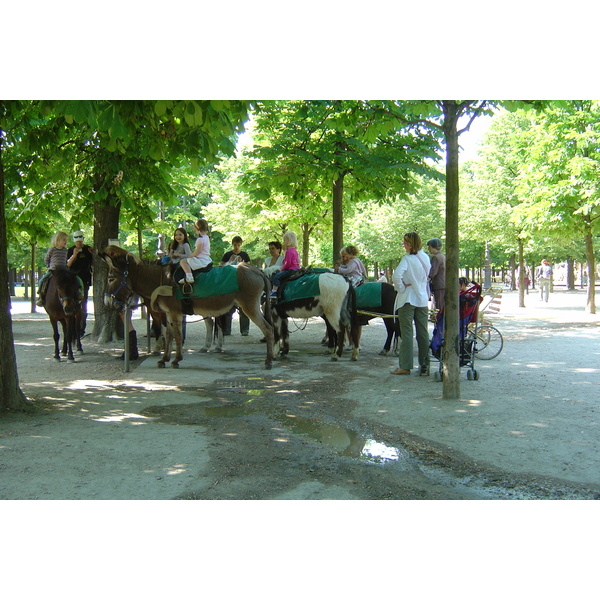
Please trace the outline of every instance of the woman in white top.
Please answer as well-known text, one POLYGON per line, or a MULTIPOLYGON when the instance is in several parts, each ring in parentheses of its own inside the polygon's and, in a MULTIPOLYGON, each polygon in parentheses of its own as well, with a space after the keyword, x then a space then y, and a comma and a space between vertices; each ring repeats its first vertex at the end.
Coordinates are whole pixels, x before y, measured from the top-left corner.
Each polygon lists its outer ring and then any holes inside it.
POLYGON ((407 253, 393 273, 393 284, 397 294, 394 310, 398 317, 401 336, 401 341, 399 351, 399 368, 390 373, 398 375, 409 375, 413 366, 413 321, 416 329, 420 375, 428 375, 429 369, 428 302, 429 298, 428 283, 428 274, 430 270, 430 258, 422 249, 422 241, 417 233, 411 232, 404 235, 403 245, 407 253))
POLYGON ((194 227, 197 237, 194 250, 189 257, 181 260, 180 265, 186 274, 185 279, 181 279, 178 283, 194 283, 193 270, 197 270, 213 264, 210 255, 210 240, 208 234, 208 222, 204 219, 199 219, 194 223, 194 227))
POLYGON ((270 255, 264 260, 264 272, 269 278, 274 273, 281 270, 284 257, 282 253, 282 244, 277 241, 271 241, 268 245, 270 255))

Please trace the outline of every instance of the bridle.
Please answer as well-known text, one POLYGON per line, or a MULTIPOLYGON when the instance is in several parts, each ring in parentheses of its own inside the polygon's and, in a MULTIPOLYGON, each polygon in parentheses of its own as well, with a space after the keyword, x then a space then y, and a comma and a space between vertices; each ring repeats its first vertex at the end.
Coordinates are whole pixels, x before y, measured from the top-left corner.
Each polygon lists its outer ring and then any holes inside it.
POLYGON ((108 297, 112 299, 112 303, 120 307, 126 306, 135 294, 134 292, 128 284, 127 280, 129 273, 129 265, 127 262, 127 266, 123 272, 121 281, 118 288, 114 292, 110 293, 106 292, 104 294, 105 298, 108 297), (122 290, 127 290, 128 294, 125 301, 120 300, 117 296, 122 290))

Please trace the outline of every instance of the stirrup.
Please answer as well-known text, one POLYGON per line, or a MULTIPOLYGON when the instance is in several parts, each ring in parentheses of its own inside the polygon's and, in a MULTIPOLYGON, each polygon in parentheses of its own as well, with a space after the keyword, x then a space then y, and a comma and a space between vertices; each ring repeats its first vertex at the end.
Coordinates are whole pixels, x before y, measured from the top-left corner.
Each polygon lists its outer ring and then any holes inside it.
POLYGON ((193 282, 189 282, 184 280, 185 281, 180 282, 180 283, 182 287, 182 293, 185 295, 192 295, 193 291, 193 282))

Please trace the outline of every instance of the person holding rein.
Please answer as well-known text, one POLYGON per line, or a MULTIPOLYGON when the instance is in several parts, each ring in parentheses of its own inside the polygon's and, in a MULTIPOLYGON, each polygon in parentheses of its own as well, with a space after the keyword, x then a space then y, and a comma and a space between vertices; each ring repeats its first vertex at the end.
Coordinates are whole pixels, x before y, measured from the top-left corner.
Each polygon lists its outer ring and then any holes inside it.
POLYGON ((72 234, 74 245, 67 250, 67 267, 77 275, 81 280, 83 284, 83 294, 82 309, 79 334, 82 338, 85 333, 87 317, 87 305, 89 293, 89 289, 92 284, 93 258, 93 249, 88 245, 84 244, 84 235, 82 230, 77 230, 72 234))

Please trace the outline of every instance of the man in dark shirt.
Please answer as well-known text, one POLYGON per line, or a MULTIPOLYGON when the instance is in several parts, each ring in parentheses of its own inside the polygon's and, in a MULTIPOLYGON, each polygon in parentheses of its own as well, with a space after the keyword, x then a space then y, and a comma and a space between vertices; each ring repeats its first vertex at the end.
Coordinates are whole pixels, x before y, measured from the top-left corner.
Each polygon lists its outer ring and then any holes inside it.
MULTIPOLYGON (((234 265, 244 262, 249 263, 250 259, 249 255, 244 251, 240 250, 243 242, 241 236, 234 236, 232 240, 232 245, 233 249, 225 253, 222 258, 219 266, 234 265)), ((242 336, 248 336, 250 321, 240 308, 238 308, 239 314, 240 332, 242 336)), ((231 335, 232 312, 224 317, 224 335, 231 335)))
POLYGON ((428 251, 431 255, 431 266, 429 275, 432 294, 433 294, 433 304, 432 308, 439 310, 444 306, 445 298, 446 274, 445 276, 446 266, 446 258, 440 251, 443 242, 438 238, 433 238, 427 242, 428 251))
POLYGON ((72 234, 74 245, 67 250, 67 267, 82 279, 84 290, 84 298, 79 333, 81 338, 84 335, 86 326, 88 293, 92 282, 93 256, 93 249, 88 245, 84 245, 84 235, 81 230, 77 230, 72 234))

